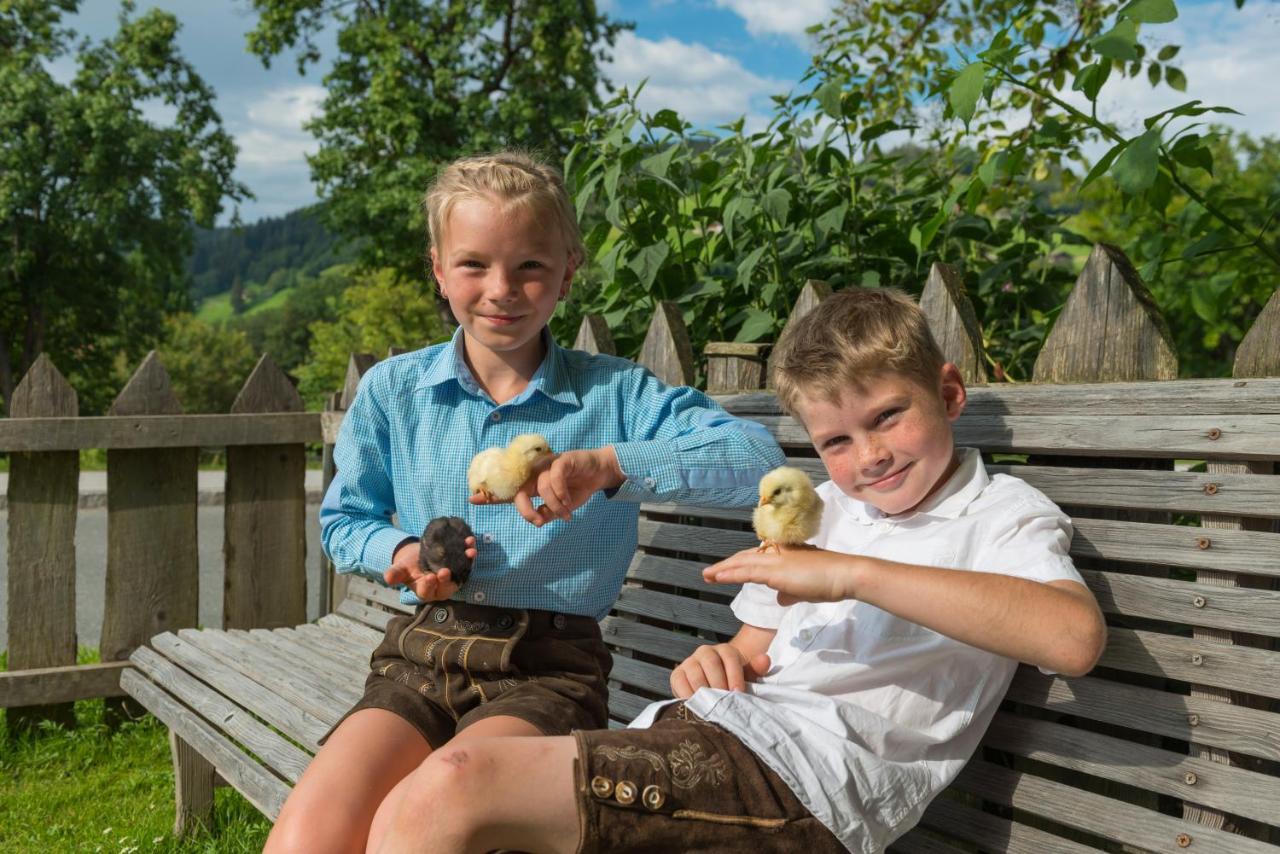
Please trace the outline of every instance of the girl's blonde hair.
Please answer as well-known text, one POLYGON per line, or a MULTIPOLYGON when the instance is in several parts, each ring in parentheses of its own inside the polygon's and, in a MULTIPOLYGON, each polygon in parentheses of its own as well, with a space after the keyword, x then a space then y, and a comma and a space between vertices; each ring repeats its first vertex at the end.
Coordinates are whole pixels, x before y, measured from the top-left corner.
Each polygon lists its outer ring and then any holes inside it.
POLYGON ((581 266, 586 254, 574 208, 570 202, 560 171, 529 154, 517 151, 503 151, 495 153, 458 159, 440 171, 427 190, 423 202, 427 222, 429 246, 439 246, 443 239, 445 225, 453 208, 458 202, 469 199, 495 199, 506 205, 517 205, 551 219, 565 241, 572 263, 581 266))
POLYGON ((863 385, 867 379, 882 373, 901 374, 931 389, 937 386, 945 360, 929 329, 926 318, 915 300, 898 289, 849 287, 834 294, 797 322, 775 356, 774 378, 779 401, 785 410, 794 413, 797 400, 804 397, 837 404, 847 389, 863 385))

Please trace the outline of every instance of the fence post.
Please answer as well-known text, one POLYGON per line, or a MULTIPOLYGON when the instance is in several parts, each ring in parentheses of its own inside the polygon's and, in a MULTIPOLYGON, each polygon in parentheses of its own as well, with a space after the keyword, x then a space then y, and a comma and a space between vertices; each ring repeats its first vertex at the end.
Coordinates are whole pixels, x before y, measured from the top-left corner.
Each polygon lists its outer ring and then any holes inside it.
POLYGON ((935 262, 932 266, 920 300, 920 306, 928 321, 929 327, 946 361, 956 364, 966 385, 986 384, 987 376, 984 361, 981 330, 975 311, 959 274, 950 266, 935 262))
MULTIPOLYGON (((1280 290, 1276 290, 1238 347, 1232 375, 1237 378, 1280 376, 1280 290)), ((1278 527, 1272 520, 1206 513, 1201 515, 1201 524, 1205 529, 1270 531, 1278 527)), ((1275 475, 1275 464, 1269 461, 1208 461, 1207 473, 1275 475)), ((1269 580, 1223 572, 1196 570, 1196 582, 1225 587, 1270 587, 1269 580)), ((1189 689, 1192 697, 1258 708, 1265 705, 1249 695, 1214 687, 1193 684, 1189 689)), ((1233 755, 1222 749, 1199 745, 1192 741, 1192 754, 1223 764, 1240 765, 1257 771, 1258 759, 1233 755)), ((1215 828, 1224 828, 1227 818, 1222 812, 1184 801, 1183 808, 1184 817, 1215 828)), ((1192 636, 1198 640, 1227 644, 1248 643, 1246 639, 1218 629, 1195 627, 1192 636)))
POLYGON ((589 314, 583 316, 574 344, 573 349, 585 351, 594 354, 616 355, 616 347, 609 327, 603 316, 595 314, 589 314))
MULTIPOLYGON (((305 447, 297 445, 228 446, 225 493, 224 547, 225 569, 224 592, 224 628, 270 628, 295 625, 306 621, 305 526, 305 447)), ((231 407, 231 413, 300 412, 305 408, 295 387, 269 356, 263 354, 231 407)))
MULTIPOLYGON (((103 662, 127 659, 133 650, 160 632, 195 626, 198 622, 197 447, 154 449, 108 449, 108 544, 105 605, 100 652, 103 662)), ((183 408, 171 389, 169 377, 156 352, 151 350, 110 407, 109 416, 180 415, 183 408)), ((108 700, 108 705, 121 704, 133 710, 132 700, 108 700)))
MULTIPOLYGON (((351 353, 349 359, 343 387, 337 398, 338 409, 345 413, 350 407, 356 395, 361 377, 379 360, 371 353, 351 353)), ((330 607, 334 608, 346 598, 349 582, 349 575, 340 575, 333 571, 333 565, 327 561, 328 573, 327 579, 322 577, 320 584, 328 584, 330 607)), ((337 472, 335 465, 331 474, 327 475, 324 486, 327 493, 332 478, 337 472)))
MULTIPOLYGON (((318 614, 322 616, 332 613, 335 605, 331 580, 334 573, 334 567, 322 547, 318 550, 319 572, 318 590, 319 598, 318 614)), ((334 440, 336 436, 331 435, 329 420, 322 419, 323 434, 322 457, 322 498, 327 493, 336 472, 333 456, 334 440)), ((342 392, 333 392, 325 402, 324 410, 326 414, 340 412, 342 392)))
MULTIPOLYGON (((74 539, 78 499, 79 457, 77 451, 12 452, 8 485, 8 580, 7 585, 8 667, 10 671, 76 664, 77 654, 75 603, 76 568, 74 539)), ((41 354, 15 389, 10 404, 10 417, 72 417, 78 414, 77 394, 45 354, 41 354)), ((8 731, 32 728, 42 719, 68 726, 74 726, 74 706, 70 703, 16 707, 7 710, 8 731)))
POLYGON ((777 353, 792 332, 796 323, 832 294, 831 286, 822 280, 807 280, 796 300, 791 313, 781 331, 767 361, 766 376, 767 387, 771 389, 776 388, 773 377, 777 353))
POLYGON ((707 393, 713 395, 728 394, 765 389, 767 369, 766 353, 771 345, 766 343, 709 342, 705 348, 707 393))
POLYGON ((667 384, 692 386, 695 381, 695 366, 691 343, 678 306, 674 302, 662 301, 657 304, 655 312, 642 346, 638 362, 647 368, 667 384))

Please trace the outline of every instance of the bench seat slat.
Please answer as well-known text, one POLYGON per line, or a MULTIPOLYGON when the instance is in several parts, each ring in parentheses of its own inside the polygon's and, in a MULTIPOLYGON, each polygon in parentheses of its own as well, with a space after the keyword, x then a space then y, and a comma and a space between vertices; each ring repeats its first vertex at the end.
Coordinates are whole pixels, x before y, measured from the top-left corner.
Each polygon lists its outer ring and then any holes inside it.
MULTIPOLYGON (((1098 413, 1054 416, 1019 416, 966 413, 953 424, 956 445, 977 447, 995 453, 1031 453, 1099 457, 1273 460, 1280 456, 1280 415, 1131 416, 1119 415, 1100 417, 1098 413)), ((779 445, 804 448, 811 446, 805 429, 795 420, 786 416, 761 416, 754 419, 764 425, 779 445)))
POLYGON ((372 602, 399 613, 413 613, 414 607, 400 602, 400 591, 377 583, 358 575, 350 575, 349 580, 349 590, 351 595, 366 598, 372 602))
POLYGON ((712 584, 703 580, 702 571, 706 563, 684 560, 649 554, 638 553, 632 561, 627 574, 628 579, 637 581, 661 583, 700 593, 712 593, 728 598, 736 595, 740 588, 739 584, 712 584))
POLYGON ((354 637, 326 629, 317 624, 304 624, 297 627, 294 631, 298 639, 318 654, 332 656, 361 671, 367 671, 373 645, 358 641, 354 637))
POLYGON ((1251 693, 1280 699, 1280 653, 1205 640, 1111 627, 1108 633, 1107 646, 1099 662, 1099 666, 1238 691, 1244 689, 1251 693))
POLYGON ((614 688, 609 691, 609 712, 611 717, 625 723, 632 721, 643 709, 649 705, 652 701, 624 690, 614 688))
POLYGON ((1205 698, 1184 695, 1093 677, 1066 679, 1042 674, 1034 668, 1021 665, 1006 695, 1007 699, 1044 709, 1128 728, 1140 732, 1148 732, 1270 760, 1280 760, 1280 714, 1205 698))
POLYGON ((630 686, 650 691, 666 697, 671 696, 670 685, 670 670, 671 669, 613 653, 613 666, 609 678, 630 686))
POLYGON ((289 661, 288 666, 300 679, 326 688, 331 696, 340 697, 346 692, 353 691, 353 681, 362 684, 363 676, 358 667, 330 656, 320 657, 280 629, 257 629, 250 632, 231 632, 232 636, 249 645, 273 651, 280 661, 289 661))
POLYGON ((613 608, 618 611, 728 635, 734 635, 741 625, 727 605, 690 599, 686 597, 624 585, 613 608))
POLYGON ((893 843, 888 850, 893 854, 971 854, 970 848, 953 845, 935 836, 929 831, 923 828, 917 827, 909 831, 893 843))
POLYGON ((214 766, 220 776, 235 787, 256 808, 274 822, 290 790, 287 785, 239 750, 206 723, 196 717, 137 670, 127 669, 121 673, 121 686, 174 733, 192 746, 214 766))
POLYGON ((1093 854, 1097 849, 1024 824, 1011 821, 985 812, 944 795, 937 798, 930 804, 921 820, 922 825, 980 846, 984 849, 991 846, 992 840, 999 840, 999 850, 1008 854, 1093 854))
POLYGON ((1280 634, 1280 592, 1238 587, 1229 587, 1084 569, 1079 569, 1081 575, 1096 597, 1103 612, 1240 632, 1268 635, 1280 634))
POLYGON ((129 659, 157 685, 209 722, 211 726, 247 749, 278 774, 293 782, 299 778, 311 759, 309 755, 255 719, 251 714, 148 647, 139 647, 129 659))
POLYGON ((350 599, 346 599, 341 602, 336 610, 341 615, 362 624, 379 631, 385 631, 386 625, 393 615, 385 611, 360 604, 350 599))
POLYGON ((214 687, 234 702, 252 712, 296 741, 314 751, 330 724, 314 715, 286 697, 235 670, 220 659, 170 633, 165 633, 152 639, 152 645, 157 651, 214 687))
POLYGON ((241 644, 235 644, 225 632, 213 630, 198 631, 186 629, 178 632, 181 639, 215 657, 248 678, 262 685, 265 689, 279 694, 311 714, 329 727, 337 722, 339 715, 335 710, 342 702, 332 696, 320 686, 301 683, 267 657, 265 661, 259 653, 246 651, 241 644))
POLYGON ((1002 711, 997 713, 983 740, 984 744, 1036 760, 1265 822, 1276 821, 1276 805, 1280 803, 1280 780, 1268 775, 1114 737, 1047 721, 1015 716, 1002 711))
POLYGON ((711 642, 691 636, 678 634, 611 614, 601 621, 603 639, 608 644, 663 658, 676 663, 684 660, 699 646, 711 642))
POLYGON ((346 679, 339 679, 332 674, 322 675, 323 668, 313 662, 300 660, 294 651, 268 630, 256 630, 256 636, 242 630, 229 630, 220 639, 228 645, 233 654, 241 656, 259 672, 292 685, 300 692, 311 690, 321 695, 329 706, 341 706, 345 702, 348 707, 357 701, 361 692, 346 679))
POLYGON ((325 630, 352 641, 358 644, 367 644, 363 647, 372 651, 384 634, 366 625, 347 618, 336 613, 332 613, 320 617, 316 624, 325 630))
POLYGON ((1167 815, 1114 798, 1090 792, 1026 772, 1015 771, 975 758, 962 771, 955 785, 988 801, 1020 809, 1062 825, 1139 848, 1166 851, 1182 850, 1177 841, 1179 834, 1187 834, 1194 843, 1194 850, 1203 854, 1275 854, 1276 849, 1269 844, 1167 815))

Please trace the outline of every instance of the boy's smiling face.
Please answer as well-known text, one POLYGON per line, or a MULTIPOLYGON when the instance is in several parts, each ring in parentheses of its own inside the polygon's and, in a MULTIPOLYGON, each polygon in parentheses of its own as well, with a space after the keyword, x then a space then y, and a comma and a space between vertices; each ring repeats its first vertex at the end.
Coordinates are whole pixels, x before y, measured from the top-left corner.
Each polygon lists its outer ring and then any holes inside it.
POLYGON ((963 412, 966 396, 964 384, 955 365, 946 364, 935 387, 927 388, 916 379, 887 371, 869 377, 861 385, 848 388, 837 403, 802 397, 794 406, 833 481, 846 494, 891 515, 912 511, 946 481, 956 467, 951 423, 963 412))
POLYGON ((473 198, 459 201, 450 212, 439 247, 431 248, 434 275, 455 316, 467 335, 469 355, 477 345, 490 352, 516 354, 524 351, 537 362, 541 351, 539 333, 554 311, 557 301, 567 294, 575 271, 564 240, 549 218, 530 208, 493 199, 473 198))

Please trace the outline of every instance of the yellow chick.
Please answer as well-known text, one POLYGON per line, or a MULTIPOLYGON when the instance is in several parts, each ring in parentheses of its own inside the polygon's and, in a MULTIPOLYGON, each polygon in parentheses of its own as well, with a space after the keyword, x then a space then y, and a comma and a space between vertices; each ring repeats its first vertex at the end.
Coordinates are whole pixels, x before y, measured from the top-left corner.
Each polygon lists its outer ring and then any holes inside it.
POLYGON ((760 497, 758 505, 753 514, 753 528, 762 541, 757 551, 764 552, 771 549, 781 554, 781 545, 801 545, 817 533, 822 516, 823 504, 805 472, 797 468, 781 467, 768 472, 761 480, 759 485, 760 497))
POLYGON ((481 495, 488 501, 511 501, 519 488, 531 476, 534 466, 547 457, 554 456, 545 437, 537 434, 525 434, 515 437, 506 448, 491 448, 481 451, 473 457, 467 472, 468 485, 472 495, 481 495))

